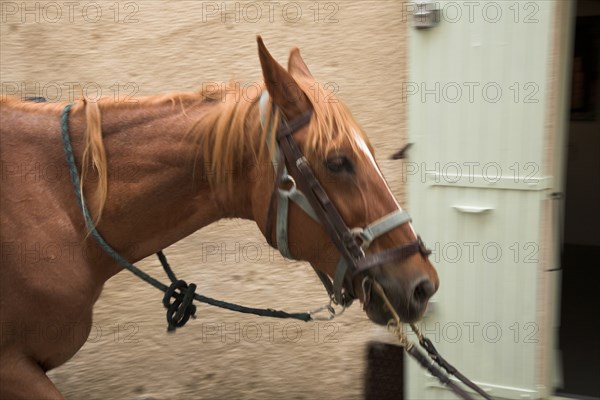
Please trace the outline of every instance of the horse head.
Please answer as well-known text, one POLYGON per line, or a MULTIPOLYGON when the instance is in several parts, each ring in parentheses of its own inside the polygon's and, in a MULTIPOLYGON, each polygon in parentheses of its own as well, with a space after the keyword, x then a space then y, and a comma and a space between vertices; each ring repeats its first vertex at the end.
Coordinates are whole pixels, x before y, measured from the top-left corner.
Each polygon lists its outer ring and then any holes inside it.
POLYGON ((391 317, 378 296, 371 296, 369 283, 375 280, 380 284, 404 322, 411 322, 420 318, 425 310, 429 299, 440 285, 437 273, 427 257, 428 252, 412 227, 406 213, 401 210, 375 160, 373 150, 365 133, 346 106, 333 94, 315 80, 297 49, 291 50, 287 70, 273 58, 259 36, 258 40, 259 54, 266 90, 261 99, 261 117, 265 123, 274 164, 285 163, 285 168, 275 168, 277 183, 272 186, 257 185, 254 191, 253 207, 257 210, 269 210, 256 220, 266 238, 287 257, 307 261, 318 271, 330 277, 341 289, 343 293, 332 294, 336 303, 347 303, 354 298, 360 299, 369 318, 378 324, 385 324, 391 317), (289 201, 288 211, 281 212, 279 204, 286 200, 285 195, 289 201), (345 272, 340 274, 339 268, 344 268, 345 272), (295 201, 300 196, 304 201, 295 201))

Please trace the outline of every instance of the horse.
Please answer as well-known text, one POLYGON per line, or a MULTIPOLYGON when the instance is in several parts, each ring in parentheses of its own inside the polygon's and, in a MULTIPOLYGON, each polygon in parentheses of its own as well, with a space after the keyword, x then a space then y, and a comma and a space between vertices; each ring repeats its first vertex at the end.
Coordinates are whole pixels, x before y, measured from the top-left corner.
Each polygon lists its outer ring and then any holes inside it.
MULTIPOLYGON (((131 263, 138 261, 223 218, 253 219, 268 242, 282 251, 284 239, 287 257, 309 262, 322 277, 341 279, 344 296, 360 299, 369 319, 383 325, 391 318, 382 301, 369 295, 366 277, 379 283, 404 321, 418 321, 439 285, 439 278, 410 222, 405 219, 389 225, 385 216, 404 214, 377 166, 371 143, 345 104, 316 81, 296 47, 290 51, 287 70, 274 59, 258 35, 258 54, 264 81, 256 84, 256 95, 241 92, 249 87, 206 88, 197 92, 137 97, 134 102, 120 102, 109 98, 96 101, 81 99, 72 105, 68 119, 73 151, 81 176, 80 188, 94 225, 114 250, 131 263), (282 201, 276 193, 287 189, 297 181, 309 201, 305 208, 290 201, 285 221, 289 227, 283 238, 274 222, 282 218, 273 204, 282 201), (347 230, 340 234, 338 226, 363 227, 374 222, 379 234, 366 239, 364 231, 348 240, 347 230), (355 259, 370 260, 356 273, 339 274, 344 256, 353 267, 355 259), (307 208, 319 208, 317 218, 308 215, 307 208), (313 179, 308 183, 305 174, 311 167, 313 179), (282 169, 290 172, 282 180, 282 169)), ((1 99, 0 120, 2 174, 1 213, 2 264, 0 268, 0 322, 3 330, 0 346, 0 398, 63 398, 45 372, 66 362, 81 348, 90 332, 93 307, 106 281, 124 269, 94 241, 73 190, 61 140, 60 117, 66 103, 30 103, 14 98, 1 99), (49 340, 33 333, 46 326, 67 327, 86 334, 49 340)))

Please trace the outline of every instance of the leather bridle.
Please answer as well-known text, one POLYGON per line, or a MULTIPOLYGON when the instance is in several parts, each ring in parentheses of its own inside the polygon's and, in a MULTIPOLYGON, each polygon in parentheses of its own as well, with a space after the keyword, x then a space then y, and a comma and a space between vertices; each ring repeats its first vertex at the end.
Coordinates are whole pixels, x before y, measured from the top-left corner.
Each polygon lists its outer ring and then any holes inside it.
MULTIPOLYGON (((376 238, 412 220, 404 210, 397 210, 363 228, 349 228, 314 173, 310 165, 294 139, 294 134, 310 122, 313 113, 309 111, 287 122, 283 115, 279 115, 279 123, 275 132, 276 148, 271 150, 275 173, 274 187, 269 206, 266 227, 267 239, 271 245, 278 248, 282 255, 287 258, 293 258, 288 248, 288 217, 289 199, 295 203, 323 227, 341 255, 332 281, 327 274, 314 268, 323 283, 333 303, 345 307, 349 306, 356 297, 352 280, 356 275, 386 263, 403 261, 418 252, 425 258, 432 252, 427 249, 419 236, 413 242, 372 254, 366 254, 365 251, 376 238), (274 207, 277 203, 275 235, 276 241, 272 238, 274 207), (292 185, 289 189, 282 188, 283 185, 292 185)), ((272 122, 277 111, 273 106, 268 112, 269 92, 263 91, 259 103, 261 124, 265 127, 269 113, 272 122)), ((272 143, 273 125, 268 128, 268 144, 272 143)))
MULTIPOLYGON (((419 235, 415 241, 373 254, 365 254, 365 251, 376 238, 410 221, 408 214, 399 209, 362 228, 349 228, 315 175, 309 163, 294 140, 294 134, 311 121, 312 112, 307 112, 288 122, 283 115, 279 116, 279 123, 275 133, 276 148, 271 150, 275 173, 274 187, 269 204, 266 227, 266 235, 270 245, 276 246, 284 257, 293 258, 289 250, 287 225, 289 204, 290 199, 312 218, 321 224, 341 254, 332 282, 328 275, 312 266, 328 292, 331 302, 342 307, 342 311, 352 303, 356 296, 353 286, 353 278, 358 274, 365 272, 374 267, 391 262, 400 262, 417 253, 427 258, 431 251, 426 248, 419 235), (273 206, 277 203, 275 235, 276 244, 273 240, 273 206), (288 190, 281 187, 285 184, 292 185, 288 190)), ((366 276, 363 280, 363 291, 366 282, 376 289, 392 316, 388 326, 394 329, 407 353, 458 396, 466 400, 473 400, 472 396, 451 380, 449 376, 453 376, 487 400, 491 400, 491 396, 462 374, 442 357, 429 339, 422 335, 417 326, 411 323, 411 327, 418 337, 420 346, 427 351, 427 356, 407 339, 401 328, 402 322, 381 286, 375 279, 366 276)), ((268 92, 263 92, 259 102, 261 124, 265 127, 267 119, 268 92)), ((267 143, 272 143, 273 126, 268 126, 267 143)), ((327 307, 332 318, 336 313, 331 304, 327 307)), ((271 122, 276 111, 273 106, 270 112, 271 122)))

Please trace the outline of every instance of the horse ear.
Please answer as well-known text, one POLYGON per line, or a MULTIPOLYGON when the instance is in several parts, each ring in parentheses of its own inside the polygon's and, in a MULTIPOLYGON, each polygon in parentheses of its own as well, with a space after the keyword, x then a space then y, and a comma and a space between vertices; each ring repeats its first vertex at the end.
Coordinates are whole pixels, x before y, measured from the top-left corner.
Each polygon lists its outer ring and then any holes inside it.
POLYGON ((302 57, 298 48, 293 48, 290 53, 288 63, 288 69, 289 73, 293 76, 302 76, 314 80, 314 79, 302 57))
POLYGON ((274 102, 288 119, 292 119, 300 115, 310 109, 310 102, 302 90, 289 72, 284 69, 272 56, 267 49, 261 37, 257 36, 259 56, 265 82, 267 89, 274 102))

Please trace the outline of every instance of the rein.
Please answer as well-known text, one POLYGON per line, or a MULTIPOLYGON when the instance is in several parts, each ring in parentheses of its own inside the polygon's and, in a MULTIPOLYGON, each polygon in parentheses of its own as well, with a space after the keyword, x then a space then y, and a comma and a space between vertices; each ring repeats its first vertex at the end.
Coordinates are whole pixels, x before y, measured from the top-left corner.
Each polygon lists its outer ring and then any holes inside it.
POLYGON ((311 312, 297 313, 292 313, 271 309, 252 308, 215 299, 195 293, 196 285, 177 279, 162 251, 157 253, 159 260, 171 282, 168 286, 144 272, 125 259, 106 242, 95 226, 88 209, 84 201, 83 194, 80 189, 80 179, 75 160, 70 137, 68 119, 73 103, 64 108, 61 114, 61 136, 69 169, 71 181, 80 208, 82 212, 87 230, 101 248, 119 264, 141 279, 165 293, 163 300, 163 304, 167 310, 168 331, 175 331, 176 328, 181 327, 191 318, 195 318, 196 307, 193 303, 194 300, 214 306, 238 312, 278 318, 288 318, 306 321, 320 319, 314 315, 323 309, 319 308, 311 312))
POLYGON ((388 311, 392 314, 392 318, 388 323, 388 329, 398 337, 401 345, 408 354, 433 376, 446 386, 459 397, 465 400, 473 400, 472 396, 449 378, 454 375, 461 382, 476 392, 487 400, 492 400, 491 396, 461 373, 441 356, 431 341, 423 335, 415 324, 412 323, 409 325, 418 338, 420 346, 427 351, 427 355, 422 352, 414 343, 409 340, 404 332, 402 325, 402 321, 387 297, 383 288, 377 281, 372 280, 372 286, 382 299, 388 311))

